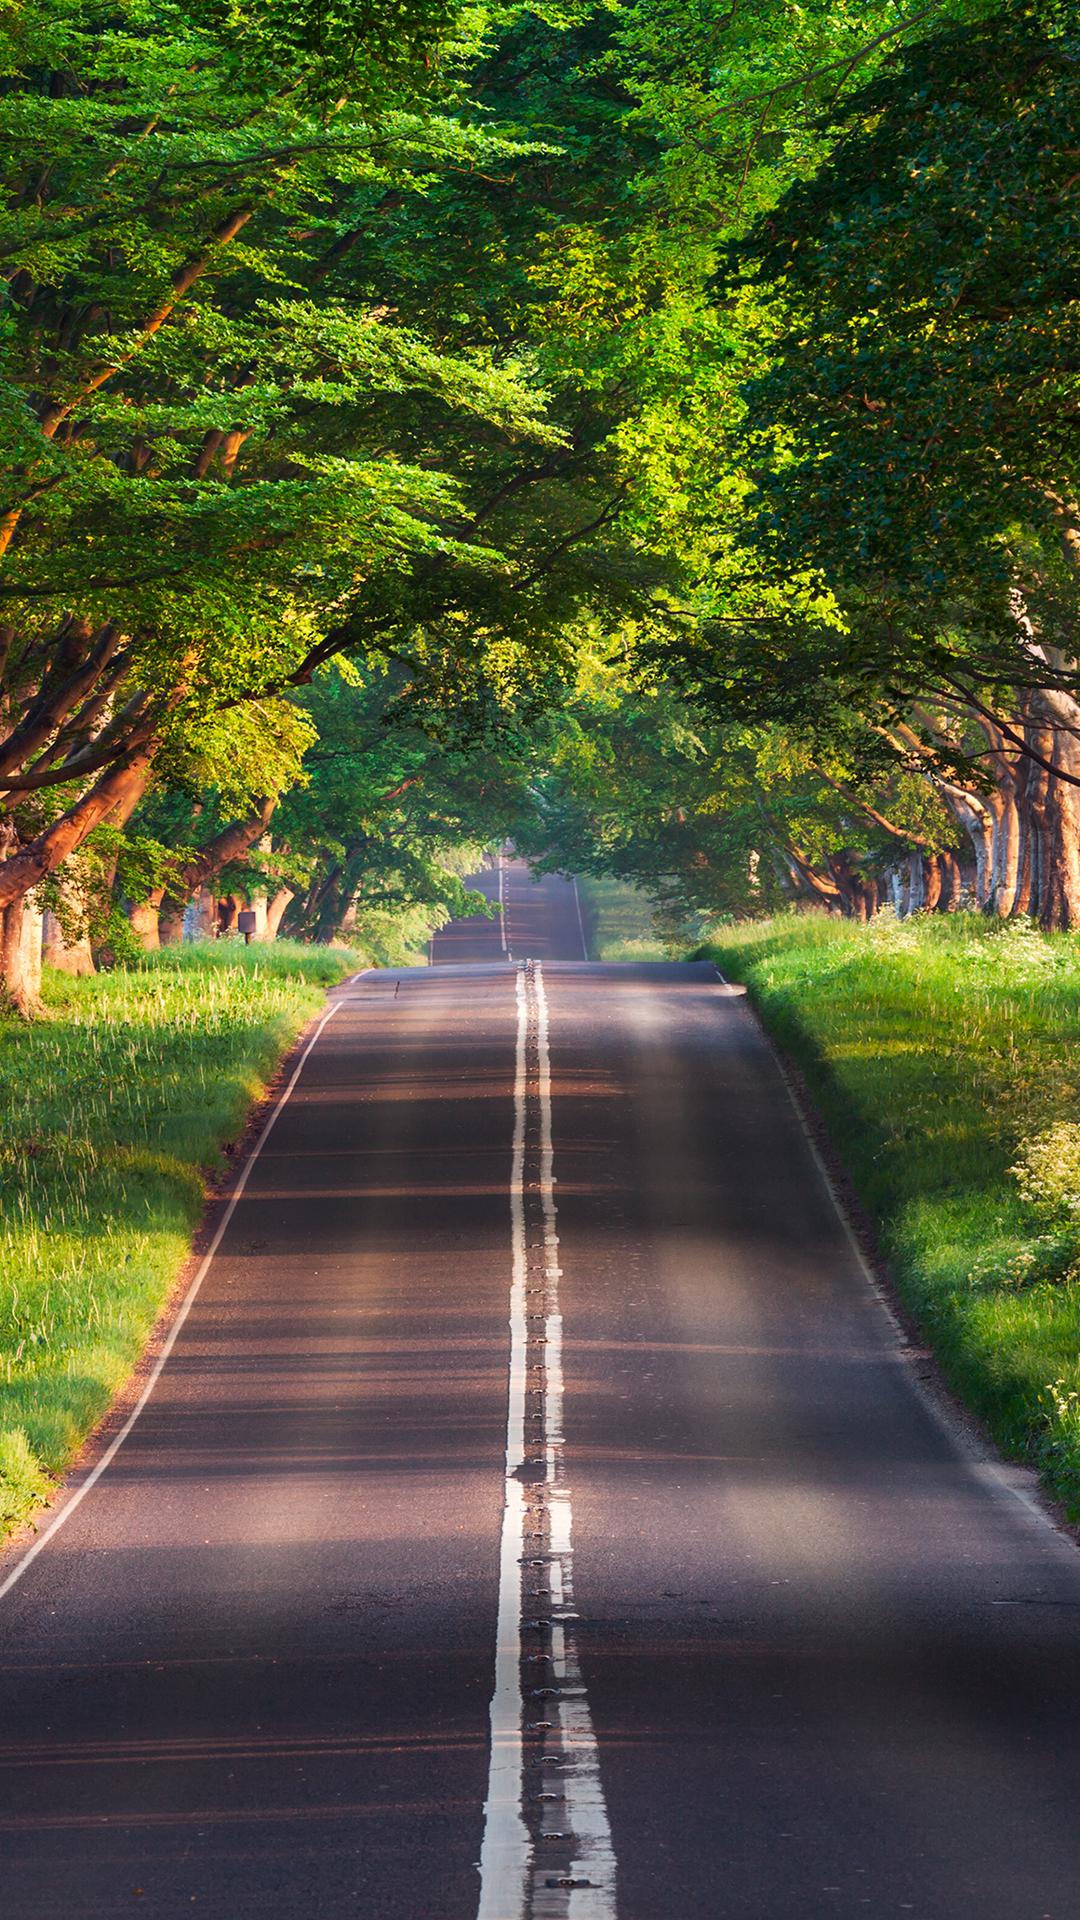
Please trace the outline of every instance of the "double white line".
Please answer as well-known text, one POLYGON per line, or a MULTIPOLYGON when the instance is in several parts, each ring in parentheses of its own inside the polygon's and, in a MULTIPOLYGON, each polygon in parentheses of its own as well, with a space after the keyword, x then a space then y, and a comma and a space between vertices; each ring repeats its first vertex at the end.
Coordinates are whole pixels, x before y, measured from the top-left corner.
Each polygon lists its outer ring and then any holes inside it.
POLYGON ((564 1470, 562 1341, 559 1251, 554 1186, 548 1011, 541 966, 528 962, 518 968, 514 1122, 510 1192, 511 1234, 510 1359, 495 1681, 490 1710, 491 1753, 480 1871, 479 1920, 615 1920, 615 1860, 599 1772, 597 1745, 577 1654, 573 1602, 572 1504, 564 1470))
POLYGON ((504 956, 508 961, 513 959, 508 943, 505 889, 505 859, 500 851, 498 858, 498 904, 501 948, 504 956))

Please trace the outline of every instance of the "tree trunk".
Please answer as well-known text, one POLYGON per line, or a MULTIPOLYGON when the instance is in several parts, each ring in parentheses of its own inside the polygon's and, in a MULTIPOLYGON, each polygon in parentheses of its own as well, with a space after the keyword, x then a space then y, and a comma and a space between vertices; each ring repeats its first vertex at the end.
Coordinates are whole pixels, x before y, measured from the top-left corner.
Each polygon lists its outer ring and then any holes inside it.
POLYGON ((90 976, 97 971, 93 955, 89 934, 85 929, 70 940, 65 937, 60 921, 53 912, 45 912, 43 931, 43 959, 49 966, 74 977, 90 976))
MULTIPOLYGON (((1022 842, 1015 908, 1017 913, 1036 915, 1040 913, 1045 865, 1046 807, 1050 778, 1048 768, 1032 758, 1027 763, 1020 805, 1022 824, 1022 842)), ((1049 726, 1028 714, 1025 732, 1029 745, 1048 762, 1053 753, 1053 734, 1049 726)))
POLYGON ((1065 782, 1051 780, 1048 798, 1047 870, 1043 879, 1040 921, 1046 930, 1066 930, 1080 926, 1080 791, 1065 782))
POLYGON ((951 851, 942 856, 942 891, 940 910, 947 913, 955 912, 959 909, 964 889, 964 878, 959 857, 955 852, 951 851))
POLYGON ((146 951, 155 951, 161 946, 160 925, 160 911, 165 889, 161 886, 156 888, 141 902, 132 907, 129 914, 130 925, 146 951))
POLYGON ((57 875, 56 889, 59 896, 60 912, 46 911, 43 917, 43 959, 50 967, 74 977, 90 976, 96 972, 90 934, 91 906, 76 860, 57 875))
POLYGON ((0 1002, 20 1016, 29 1019, 41 1011, 42 913, 27 895, 0 908, 0 1002))
POLYGON ((195 894, 233 862, 242 860, 263 836, 277 799, 268 797, 258 803, 256 812, 244 820, 231 823, 215 835, 181 870, 165 897, 162 908, 161 937, 164 942, 182 939, 185 910, 195 894))
POLYGON ((190 904, 192 927, 192 937, 196 940, 202 940, 214 937, 217 921, 217 903, 212 889, 200 886, 190 904))
POLYGON ((845 915, 864 923, 875 917, 880 905, 880 890, 877 878, 859 872, 847 851, 828 855, 828 868, 838 890, 845 915))
POLYGON ((1040 921, 1047 930, 1065 930, 1080 926, 1080 787, 1071 783, 1080 778, 1080 739, 1073 730, 1080 731, 1080 705, 1061 690, 1042 690, 1036 698, 1054 726, 1053 766, 1072 777, 1070 781, 1051 774, 1047 781, 1041 854, 1040 921))
POLYGON ((187 903, 167 896, 163 901, 159 918, 159 945, 164 946, 181 943, 184 937, 187 903))
POLYGON ((264 937, 267 941, 273 941, 278 937, 282 919, 289 905, 295 896, 294 890, 287 887, 281 887, 268 902, 266 913, 266 927, 264 937))
POLYGON ((976 904, 984 911, 988 904, 991 878, 993 830, 989 809, 981 798, 968 793, 951 783, 942 783, 939 788, 946 805, 971 842, 975 860, 975 888, 976 904))
POLYGON ((1015 912, 1020 873, 1021 842, 1020 813, 1016 798, 1015 784, 1010 774, 1007 783, 1003 778, 987 799, 991 836, 990 868, 987 887, 987 909, 1002 919, 1010 916, 1015 912))

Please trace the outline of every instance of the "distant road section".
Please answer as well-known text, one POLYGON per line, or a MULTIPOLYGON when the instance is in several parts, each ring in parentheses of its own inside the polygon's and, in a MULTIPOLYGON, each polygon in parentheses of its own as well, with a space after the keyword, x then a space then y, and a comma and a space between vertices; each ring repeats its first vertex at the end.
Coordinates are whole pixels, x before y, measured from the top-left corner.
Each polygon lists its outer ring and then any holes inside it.
POLYGON ((430 949, 433 965, 466 964, 519 959, 578 961, 590 958, 577 883, 556 873, 534 878, 524 860, 501 856, 466 882, 501 909, 494 919, 479 915, 453 922, 436 932, 430 949))

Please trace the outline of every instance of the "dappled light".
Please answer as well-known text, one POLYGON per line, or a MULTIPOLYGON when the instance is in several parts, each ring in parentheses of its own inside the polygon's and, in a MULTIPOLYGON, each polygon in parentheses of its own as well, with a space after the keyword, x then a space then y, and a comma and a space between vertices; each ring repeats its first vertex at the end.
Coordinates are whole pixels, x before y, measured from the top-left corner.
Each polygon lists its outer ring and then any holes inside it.
POLYGON ((1080 1103, 1080 490, 1076 468, 1078 22, 1061 0, 758 4, 622 0, 476 8, 456 0, 25 0, 0 12, 0 1546, 0 1905, 5 1920, 663 1920, 1071 1920, 1080 1883, 1080 1103))

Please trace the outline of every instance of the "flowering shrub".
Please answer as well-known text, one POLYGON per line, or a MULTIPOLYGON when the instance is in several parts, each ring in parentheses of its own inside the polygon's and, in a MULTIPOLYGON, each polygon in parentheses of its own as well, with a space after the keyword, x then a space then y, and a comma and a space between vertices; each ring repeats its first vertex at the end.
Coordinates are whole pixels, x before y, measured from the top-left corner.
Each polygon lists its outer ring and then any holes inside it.
POLYGON ((974 1290, 1015 1289, 1080 1280, 1080 1237, 1075 1230, 1059 1231, 1022 1241, 1012 1241, 984 1254, 972 1264, 968 1275, 970 1285, 974 1290))
POLYGON ((1044 1429, 1039 1449, 1043 1462, 1052 1468, 1061 1491, 1074 1499, 1080 1487, 1080 1471, 1076 1465, 1080 1457, 1080 1392, 1063 1377, 1047 1385, 1040 1397, 1044 1429))
POLYGON ((1042 1215, 1057 1220, 1080 1220, 1080 1123, 1061 1119, 1022 1144, 1019 1159, 1010 1169, 1025 1198, 1042 1215))

